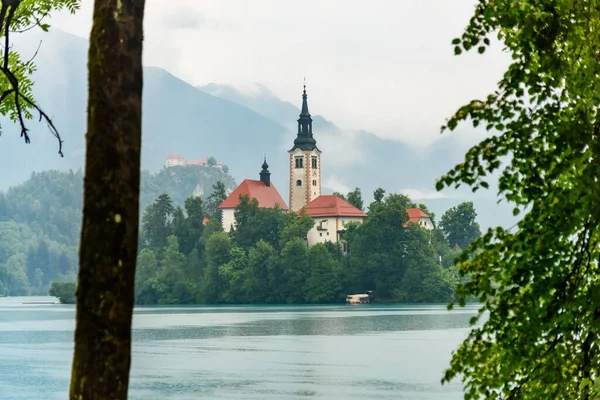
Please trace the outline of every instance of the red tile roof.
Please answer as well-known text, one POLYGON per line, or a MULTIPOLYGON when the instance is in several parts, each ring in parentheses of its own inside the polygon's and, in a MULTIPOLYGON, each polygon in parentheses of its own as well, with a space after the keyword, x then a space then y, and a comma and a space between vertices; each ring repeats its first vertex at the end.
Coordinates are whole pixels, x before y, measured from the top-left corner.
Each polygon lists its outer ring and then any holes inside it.
POLYGON ((191 160, 186 163, 189 165, 203 165, 207 163, 203 162, 201 161, 203 160, 191 160))
POLYGON ((410 222, 419 223, 422 217, 423 218, 430 218, 430 216, 418 208, 408 208, 406 209, 409 219, 407 222, 402 225, 406 228, 410 222))
POLYGON ((199 160, 201 164, 202 163, 205 164, 207 163, 207 159, 204 157, 203 157, 199 160))
POLYGON ((289 209, 273 184, 266 186, 265 183, 259 180, 252 180, 246 179, 232 192, 230 196, 221 203, 218 208, 220 209, 229 208, 235 208, 239 203, 239 199, 240 195, 247 195, 251 198, 257 198, 260 208, 271 208, 278 204, 284 211, 289 209))
POLYGON ((334 195, 321 195, 309 203, 303 208, 306 212, 306 213, 312 217, 367 217, 367 214, 355 207, 339 197, 334 195))
POLYGON ((184 157, 179 155, 177 155, 169 154, 168 156, 167 154, 167 159, 173 159, 184 160, 184 157))

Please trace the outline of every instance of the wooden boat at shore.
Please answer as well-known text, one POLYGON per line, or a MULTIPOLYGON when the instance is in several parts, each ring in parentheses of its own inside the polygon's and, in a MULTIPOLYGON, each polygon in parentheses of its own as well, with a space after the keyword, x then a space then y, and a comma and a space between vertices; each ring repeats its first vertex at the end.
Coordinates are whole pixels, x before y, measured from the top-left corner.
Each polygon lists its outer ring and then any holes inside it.
POLYGON ((347 295, 346 302, 352 304, 367 304, 371 302, 371 298, 369 294, 355 294, 351 295, 347 295))

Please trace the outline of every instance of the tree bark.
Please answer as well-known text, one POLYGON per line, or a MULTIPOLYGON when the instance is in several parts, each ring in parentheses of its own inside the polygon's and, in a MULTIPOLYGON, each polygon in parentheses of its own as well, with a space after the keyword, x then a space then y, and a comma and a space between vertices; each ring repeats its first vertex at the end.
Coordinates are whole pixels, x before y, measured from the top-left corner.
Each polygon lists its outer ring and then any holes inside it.
POLYGON ((131 355, 131 326, 134 298, 134 283, 138 236, 142 95, 142 51, 144 0, 96 0, 95 4, 88 59, 88 128, 86 136, 86 161, 84 187, 84 203, 77 296, 77 324, 75 332, 75 346, 70 391, 70 399, 127 399, 131 355))

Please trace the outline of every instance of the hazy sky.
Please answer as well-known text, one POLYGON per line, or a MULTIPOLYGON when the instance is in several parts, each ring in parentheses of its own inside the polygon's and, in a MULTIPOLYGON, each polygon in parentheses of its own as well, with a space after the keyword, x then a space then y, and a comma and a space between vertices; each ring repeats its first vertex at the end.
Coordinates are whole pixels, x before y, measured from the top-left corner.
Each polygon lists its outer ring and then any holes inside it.
MULTIPOLYGON (((252 92, 254 83, 264 84, 280 98, 299 104, 303 80, 306 75, 312 114, 321 114, 344 128, 369 130, 381 136, 395 138, 417 145, 426 145, 439 137, 439 127, 460 105, 475 97, 484 96, 493 90, 508 61, 498 45, 482 57, 476 53, 455 57, 450 41, 461 34, 473 11, 475 0, 308 0, 300 1, 262 0, 147 0, 145 26, 145 63, 163 68, 196 86, 212 82, 232 85, 252 92)), ((76 16, 56 15, 51 22, 56 27, 79 36, 87 36, 91 27, 92 0, 83 0, 83 8, 76 16)), ((469 128, 462 133, 469 136, 469 128)))

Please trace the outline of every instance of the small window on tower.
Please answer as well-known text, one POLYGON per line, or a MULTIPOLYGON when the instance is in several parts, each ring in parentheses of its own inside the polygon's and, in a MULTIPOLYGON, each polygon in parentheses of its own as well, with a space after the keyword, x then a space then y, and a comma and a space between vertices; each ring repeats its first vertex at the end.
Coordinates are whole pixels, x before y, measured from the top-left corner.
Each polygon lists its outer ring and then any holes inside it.
POLYGON ((296 183, 297 186, 302 186, 302 181, 301 180, 297 180, 296 183))
POLYGON ((303 157, 296 157, 295 160, 295 167, 298 168, 303 168, 303 157))
POLYGON ((315 180, 313 180, 312 183, 313 186, 316 186, 317 185, 317 181, 315 180))
POLYGON ((318 168, 317 163, 317 158, 316 156, 312 156, 312 168, 318 168))

